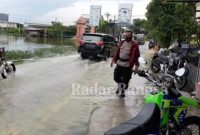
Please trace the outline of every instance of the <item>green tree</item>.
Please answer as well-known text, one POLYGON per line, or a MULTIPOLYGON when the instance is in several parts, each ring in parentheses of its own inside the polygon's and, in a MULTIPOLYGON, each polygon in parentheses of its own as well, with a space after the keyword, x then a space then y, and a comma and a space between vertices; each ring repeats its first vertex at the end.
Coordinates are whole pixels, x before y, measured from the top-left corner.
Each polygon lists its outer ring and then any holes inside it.
POLYGON ((49 37, 53 37, 56 38, 61 37, 62 34, 65 28, 61 22, 52 22, 52 27, 51 25, 48 29, 48 35, 49 37))
POLYGON ((146 12, 147 21, 146 26, 145 26, 148 31, 148 37, 157 39, 161 44, 162 47, 168 47, 171 43, 172 42, 179 39, 180 40, 190 42, 190 38, 192 34, 196 33, 197 23, 196 24, 195 14, 195 10, 194 5, 187 3, 169 3, 163 4, 163 0, 152 0, 149 4, 147 8, 147 14, 146 12))
POLYGON ((100 20, 99 27, 97 28, 97 32, 102 33, 106 33, 108 25, 108 22, 104 20, 103 16, 100 20))
POLYGON ((146 20, 144 19, 135 19, 134 18, 133 23, 129 28, 133 30, 135 34, 136 33, 145 33, 145 28, 146 20))
POLYGON ((63 33, 65 37, 72 37, 76 35, 76 26, 75 25, 72 25, 65 27, 63 33))

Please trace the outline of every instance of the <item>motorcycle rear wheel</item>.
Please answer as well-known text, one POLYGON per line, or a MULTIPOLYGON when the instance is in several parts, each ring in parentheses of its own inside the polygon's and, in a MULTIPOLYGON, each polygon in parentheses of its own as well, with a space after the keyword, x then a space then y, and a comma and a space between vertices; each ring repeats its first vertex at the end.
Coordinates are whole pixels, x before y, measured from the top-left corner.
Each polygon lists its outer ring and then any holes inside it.
POLYGON ((16 67, 14 63, 10 65, 12 69, 12 71, 7 71, 9 70, 4 69, 4 71, 1 75, 3 79, 6 79, 8 77, 8 73, 11 72, 15 72, 16 71, 16 67))

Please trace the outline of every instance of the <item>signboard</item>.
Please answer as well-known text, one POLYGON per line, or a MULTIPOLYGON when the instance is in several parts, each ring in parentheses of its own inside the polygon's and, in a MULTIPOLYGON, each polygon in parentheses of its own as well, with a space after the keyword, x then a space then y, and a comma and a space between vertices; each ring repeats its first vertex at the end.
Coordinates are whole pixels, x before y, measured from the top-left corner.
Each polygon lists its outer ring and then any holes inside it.
POLYGON ((95 26, 99 26, 99 24, 101 16, 101 6, 95 5, 91 5, 90 10, 90 16, 89 21, 89 25, 95 27, 95 26))
POLYGON ((125 4, 121 4, 119 5, 118 16, 118 24, 123 27, 125 27, 131 24, 132 11, 133 5, 134 4, 128 3, 123 3, 125 4))
POLYGON ((0 13, 0 21, 6 22, 10 21, 9 20, 8 14, 0 13))

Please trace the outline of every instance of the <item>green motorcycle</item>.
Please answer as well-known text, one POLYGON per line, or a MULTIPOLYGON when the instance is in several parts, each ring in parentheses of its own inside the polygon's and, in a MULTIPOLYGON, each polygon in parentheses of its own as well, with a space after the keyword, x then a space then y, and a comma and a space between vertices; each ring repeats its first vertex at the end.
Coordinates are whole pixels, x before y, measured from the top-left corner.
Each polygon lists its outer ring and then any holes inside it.
POLYGON ((153 93, 147 95, 145 99, 145 104, 151 104, 151 103, 155 104, 159 107, 160 111, 160 133, 162 134, 177 135, 200 135, 200 117, 194 116, 186 116, 189 107, 198 107, 198 101, 195 99, 183 96, 176 88, 174 83, 172 80, 172 76, 168 75, 164 75, 162 79, 166 84, 166 91, 162 90, 162 89, 157 92, 153 93))
MULTIPOLYGON (((145 98, 145 104, 143 108, 140 112, 136 117, 113 128, 107 131, 104 135, 200 135, 200 117, 194 116, 186 116, 187 112, 190 107, 198 107, 199 103, 196 99, 191 98, 183 96, 176 88, 174 81, 175 80, 173 76, 167 74, 163 75, 162 80, 162 84, 157 83, 150 74, 144 71, 133 71, 139 75, 139 76, 144 77, 148 80, 152 82, 156 85, 160 87, 157 91, 149 93, 145 98)), ((181 76, 185 73, 184 67, 176 71, 176 76, 181 76)))

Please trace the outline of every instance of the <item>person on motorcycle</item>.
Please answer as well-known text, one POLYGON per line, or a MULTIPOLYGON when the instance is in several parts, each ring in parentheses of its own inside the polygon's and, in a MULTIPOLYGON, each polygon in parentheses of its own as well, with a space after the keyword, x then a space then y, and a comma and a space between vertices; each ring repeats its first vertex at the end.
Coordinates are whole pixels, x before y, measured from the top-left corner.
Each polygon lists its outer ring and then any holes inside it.
POLYGON ((179 48, 179 47, 178 43, 174 43, 172 44, 168 47, 168 51, 169 50, 172 52, 176 52, 179 48))
POLYGON ((128 89, 128 85, 132 75, 132 68, 135 67, 135 70, 138 70, 139 64, 138 59, 140 55, 140 53, 138 45, 135 41, 132 40, 133 32, 130 30, 126 30, 125 33, 125 40, 124 40, 120 43, 111 63, 111 68, 115 62, 117 65, 114 71, 114 79, 118 86, 116 93, 117 95, 121 90, 121 97, 125 97, 125 90, 128 89))
POLYGON ((147 65, 146 68, 149 69, 150 69, 150 66, 154 55, 158 52, 160 48, 157 42, 155 41, 157 40, 150 40, 148 45, 149 49, 150 50, 147 50, 144 54, 144 56, 143 56, 146 61, 147 61, 147 65))
POLYGON ((157 44, 157 41, 155 40, 150 40, 148 45, 149 49, 149 50, 154 48, 157 44))

